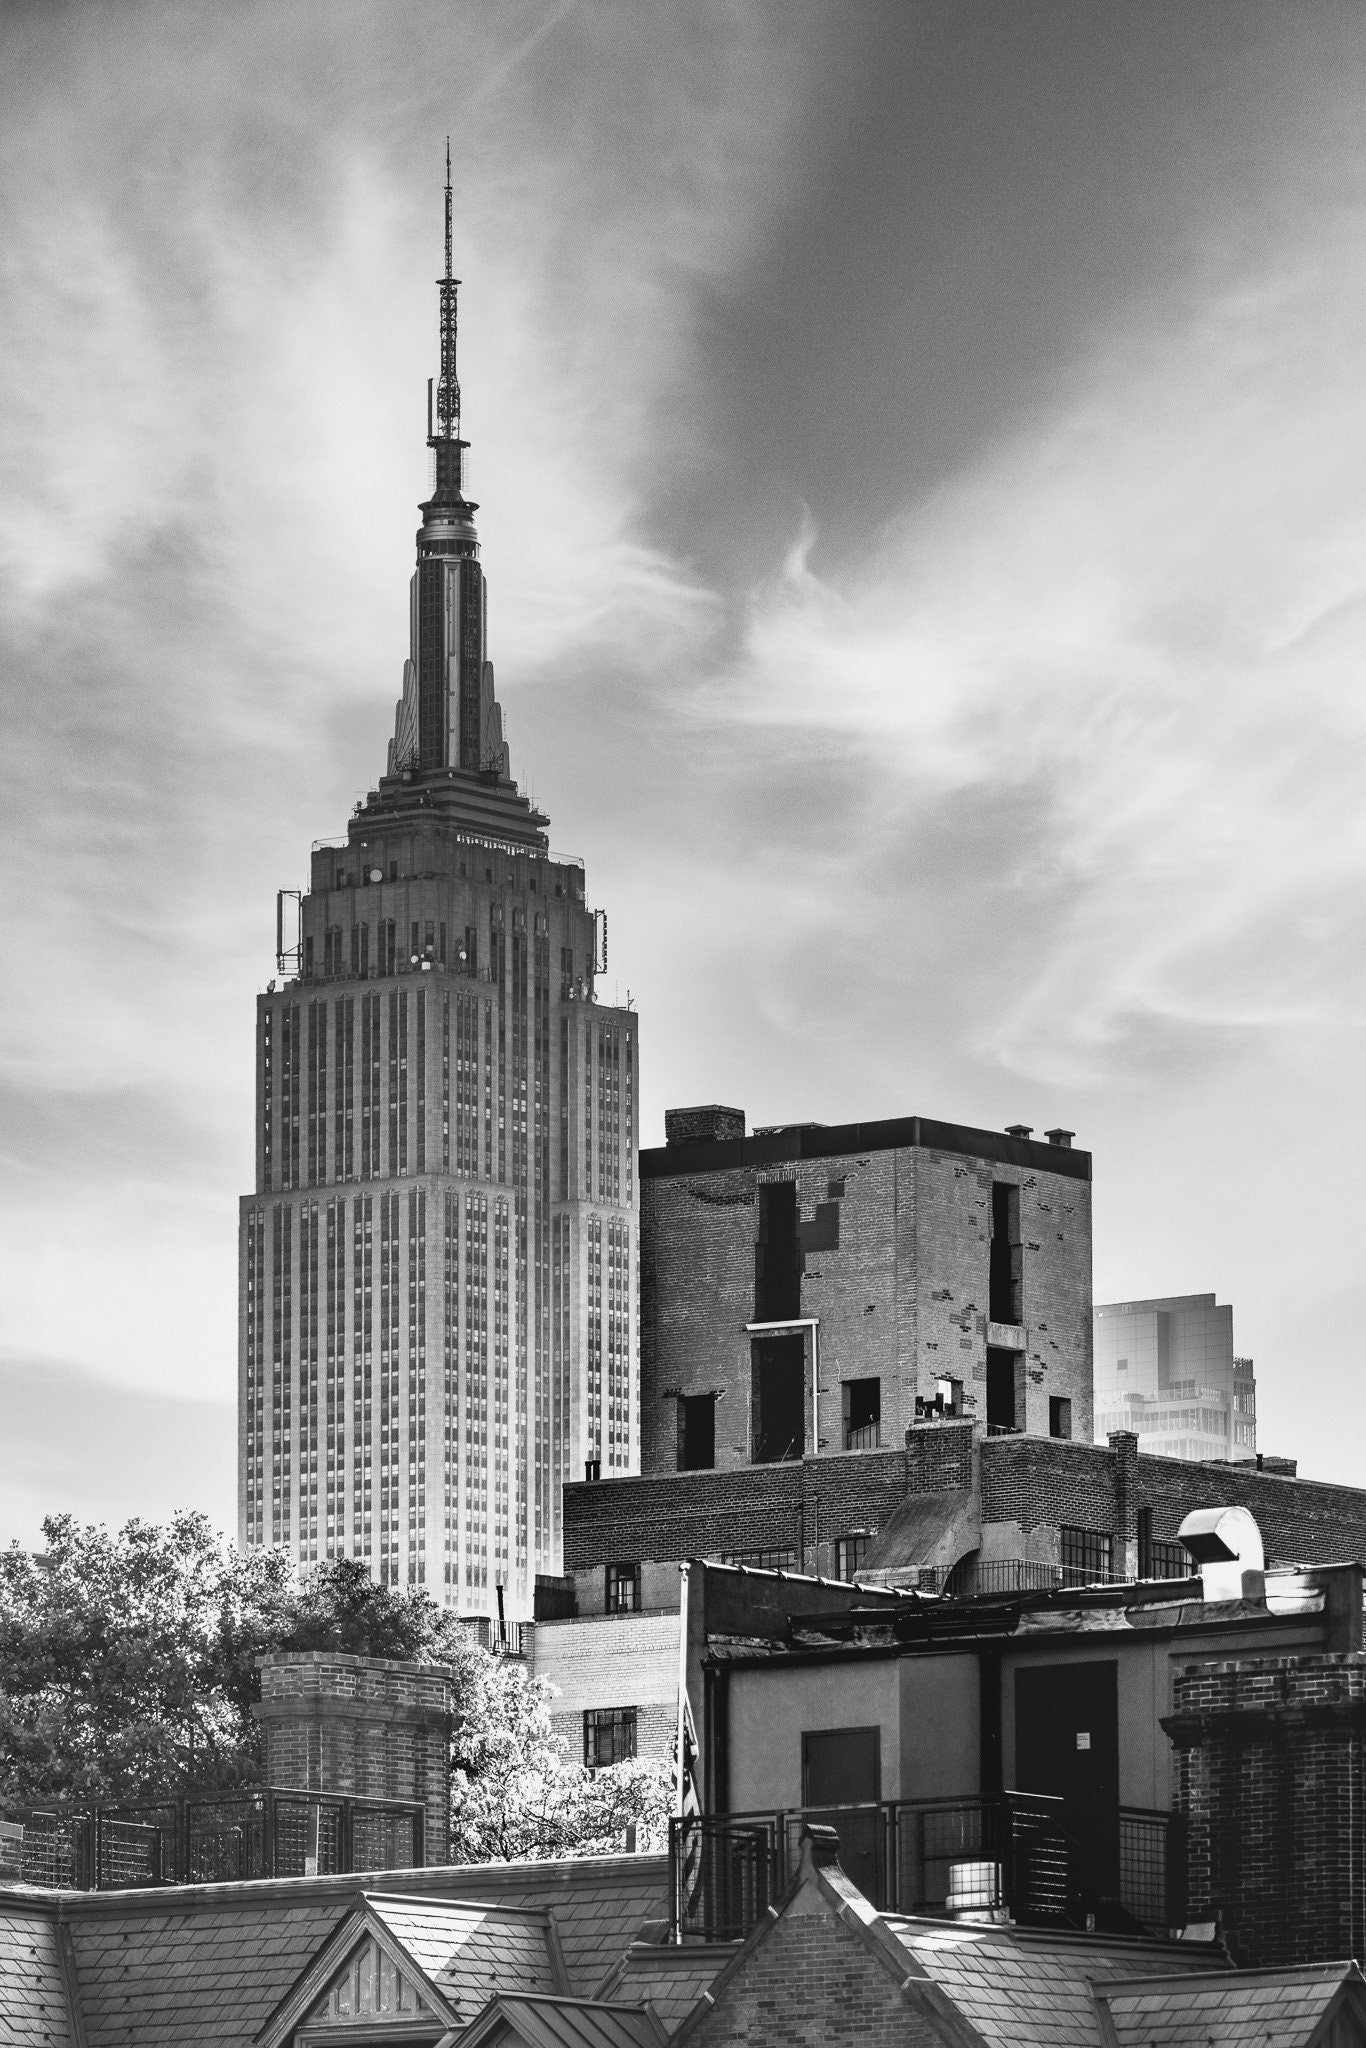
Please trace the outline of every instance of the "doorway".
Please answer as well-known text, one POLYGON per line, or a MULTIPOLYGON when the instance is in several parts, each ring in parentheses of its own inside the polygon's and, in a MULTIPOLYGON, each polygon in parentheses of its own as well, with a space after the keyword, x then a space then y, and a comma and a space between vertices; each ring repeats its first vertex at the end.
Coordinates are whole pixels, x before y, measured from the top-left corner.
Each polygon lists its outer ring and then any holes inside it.
POLYGON ((872 1904, 882 1907, 882 1837, 880 1731, 876 1726, 803 1732, 802 1739, 802 1800, 807 1819, 834 1826, 839 1838, 841 1868, 872 1904), (850 1807, 868 1810, 850 1812, 850 1807))
POLYGON ((1021 1791, 1047 1794, 1063 1800, 1063 1824, 1082 1849, 1088 1905, 1119 1895, 1119 1784, 1117 1710, 1117 1661, 1100 1660, 1017 1669, 1015 1676, 1016 1787, 1021 1791))

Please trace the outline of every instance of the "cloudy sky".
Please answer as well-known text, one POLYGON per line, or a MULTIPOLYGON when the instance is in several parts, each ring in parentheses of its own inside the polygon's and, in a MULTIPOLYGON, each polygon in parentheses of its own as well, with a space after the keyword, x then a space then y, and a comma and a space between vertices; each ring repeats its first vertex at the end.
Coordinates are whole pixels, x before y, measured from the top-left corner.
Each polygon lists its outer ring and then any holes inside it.
POLYGON ((231 1526, 236 1198, 250 1186, 253 995, 273 971, 273 903, 380 770, 400 678, 435 329, 443 139, 453 135, 466 418, 512 758, 611 917, 609 984, 641 1009, 647 1144, 671 1101, 729 1100, 756 1123, 920 1113, 988 1126, 1068 1124, 1095 1154, 1096 1297, 1217 1290, 1260 1374, 1263 1443, 1314 1476, 1365 1482, 1362 902, 1366 875, 1366 15, 1355 0, 1046 0, 501 0, 160 0, 10 5, 0 19, 0 675, 6 928, 0 990, 0 1395, 6 1462, 0 1537, 31 1538, 46 1508, 111 1518, 196 1501, 231 1526))

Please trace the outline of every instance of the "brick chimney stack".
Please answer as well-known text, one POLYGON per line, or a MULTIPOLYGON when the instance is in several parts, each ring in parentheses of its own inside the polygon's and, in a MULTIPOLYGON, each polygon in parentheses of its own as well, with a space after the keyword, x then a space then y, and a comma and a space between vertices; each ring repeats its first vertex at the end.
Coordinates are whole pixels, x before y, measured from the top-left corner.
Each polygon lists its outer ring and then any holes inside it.
POLYGON ((331 1651, 271 1652, 258 1659, 262 1698, 254 1711, 265 1729, 266 1781, 274 1787, 318 1791, 370 1798, 421 1801, 425 1811, 425 1862, 431 1866, 449 1859, 449 1757, 454 1718, 454 1672, 448 1667, 375 1659, 331 1651))

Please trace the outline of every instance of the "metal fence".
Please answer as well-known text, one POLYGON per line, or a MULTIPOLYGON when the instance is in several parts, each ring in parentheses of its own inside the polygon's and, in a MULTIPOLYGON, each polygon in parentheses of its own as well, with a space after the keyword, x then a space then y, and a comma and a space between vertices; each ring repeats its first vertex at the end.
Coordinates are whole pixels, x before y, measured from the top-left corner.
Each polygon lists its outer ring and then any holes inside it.
POLYGON ((1115 1873, 1095 1874, 1063 1821, 1063 1801, 1042 1795, 1006 1793, 988 1797, 676 1818, 669 1834, 674 1936, 732 1941, 748 1933, 795 1875, 803 1834, 813 1822, 835 1829, 843 1871, 878 1910, 935 1915, 1000 1913, 1023 1925, 1090 1927, 1098 1924, 1157 1934, 1179 1929, 1184 1917, 1184 1860, 1177 1852, 1178 1827, 1172 1815, 1133 1808, 1120 1809, 1117 1898, 1115 1873))
POLYGON ((0 1837, 0 1876, 45 1887, 106 1890, 176 1883, 201 1883, 423 1867, 425 1856, 425 1813, 421 1804, 262 1787, 210 1798, 68 1813, 31 1813, 11 1818, 0 1837))

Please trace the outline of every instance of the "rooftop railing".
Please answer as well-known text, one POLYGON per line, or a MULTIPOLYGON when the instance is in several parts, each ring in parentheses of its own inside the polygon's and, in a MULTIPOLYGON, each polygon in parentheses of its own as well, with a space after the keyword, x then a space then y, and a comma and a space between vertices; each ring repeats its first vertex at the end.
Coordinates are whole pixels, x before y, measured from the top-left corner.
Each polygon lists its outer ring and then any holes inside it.
POLYGON ((97 1890, 423 1867, 425 1859, 425 1813, 421 1803, 355 1798, 318 1792, 252 1787, 218 1797, 79 1811, 31 1812, 7 1825, 0 1849, 0 1878, 46 1887, 97 1890))
POLYGON ((891 1802, 674 1819, 670 1834, 673 1928, 675 1939, 736 1940, 748 1934, 796 1874, 802 1836, 812 1822, 835 1828, 842 1869, 878 1911, 937 1916, 1000 1915, 1022 1925, 1169 1934, 1183 1925, 1185 1876, 1179 1823, 1173 1815, 1134 1808, 1120 1808, 1117 1833, 1100 1869, 1064 1825, 1061 1799, 1006 1791, 995 1796, 916 1802, 891 1802))

